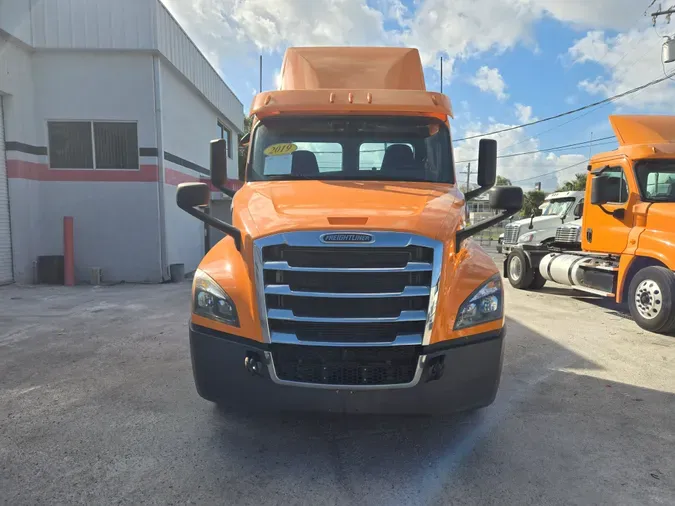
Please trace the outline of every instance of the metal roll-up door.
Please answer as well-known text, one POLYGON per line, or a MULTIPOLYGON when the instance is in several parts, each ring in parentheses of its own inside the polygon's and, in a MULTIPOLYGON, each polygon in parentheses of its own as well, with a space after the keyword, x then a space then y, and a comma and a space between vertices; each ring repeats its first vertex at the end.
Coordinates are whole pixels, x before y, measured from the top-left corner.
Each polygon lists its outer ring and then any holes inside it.
POLYGON ((10 223, 9 206, 9 199, 6 158, 5 153, 3 107, 2 97, 0 95, 0 284, 7 284, 13 282, 12 255, 10 223))

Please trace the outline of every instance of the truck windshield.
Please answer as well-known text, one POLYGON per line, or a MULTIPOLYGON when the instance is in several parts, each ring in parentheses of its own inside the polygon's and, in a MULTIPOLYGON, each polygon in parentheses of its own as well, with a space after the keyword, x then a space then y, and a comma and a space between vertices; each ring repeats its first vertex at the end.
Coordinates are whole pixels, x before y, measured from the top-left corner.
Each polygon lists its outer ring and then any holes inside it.
POLYGON ((408 117, 391 118, 387 117, 319 118, 303 117, 299 118, 272 118, 264 120, 255 130, 252 147, 253 151, 248 176, 249 181, 302 179, 416 181, 454 183, 454 175, 449 131, 443 122, 431 118, 408 117))
POLYGON ((575 201, 575 198, 566 198, 564 199, 559 199, 548 201, 542 211, 542 216, 550 216, 563 215, 568 213, 570 208, 575 201))
POLYGON ((636 166, 636 172, 642 197, 645 201, 658 202, 675 202, 675 160, 651 160, 639 162, 636 166))

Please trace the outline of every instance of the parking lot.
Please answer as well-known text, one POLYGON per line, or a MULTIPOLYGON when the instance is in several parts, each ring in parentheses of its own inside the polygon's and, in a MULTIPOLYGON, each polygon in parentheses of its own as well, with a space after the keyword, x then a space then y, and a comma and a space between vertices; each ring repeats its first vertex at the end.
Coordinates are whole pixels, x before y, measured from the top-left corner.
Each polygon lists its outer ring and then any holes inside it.
POLYGON ((248 416, 223 412, 199 398, 193 386, 187 340, 189 283, 169 285, 122 285, 107 287, 0 287, 0 500, 6 504, 408 504, 674 504, 675 492, 675 338, 644 333, 618 307, 557 287, 534 293, 516 291, 507 286, 508 333, 501 387, 495 404, 477 413, 446 418, 300 415, 248 416))

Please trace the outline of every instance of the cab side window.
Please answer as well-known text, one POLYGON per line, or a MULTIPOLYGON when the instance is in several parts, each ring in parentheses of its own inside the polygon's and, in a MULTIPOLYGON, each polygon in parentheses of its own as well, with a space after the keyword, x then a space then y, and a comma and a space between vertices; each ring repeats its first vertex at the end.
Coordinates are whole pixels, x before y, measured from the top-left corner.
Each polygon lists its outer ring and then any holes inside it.
POLYGON ((608 202, 615 203, 624 203, 628 201, 628 186, 626 177, 622 167, 612 167, 607 169, 603 172, 603 176, 607 178, 607 191, 606 195, 609 197, 608 202))

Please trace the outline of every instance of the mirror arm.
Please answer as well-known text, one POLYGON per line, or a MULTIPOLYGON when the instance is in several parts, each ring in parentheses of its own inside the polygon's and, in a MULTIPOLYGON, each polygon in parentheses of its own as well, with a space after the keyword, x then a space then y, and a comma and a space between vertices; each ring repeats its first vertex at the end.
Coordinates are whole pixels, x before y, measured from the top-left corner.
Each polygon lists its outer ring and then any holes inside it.
POLYGON ((604 202, 603 204, 597 204, 598 206, 603 212, 604 213, 608 215, 613 215, 613 212, 611 211, 606 210, 603 206, 604 202))
POLYGON ((493 217, 457 231, 455 241, 455 250, 457 254, 460 251, 463 241, 476 234, 518 213, 520 209, 514 210, 507 210, 493 217))
POLYGON ((491 189, 491 187, 487 186, 489 187, 480 187, 476 189, 468 191, 464 193, 465 199, 467 202, 474 199, 479 196, 485 193, 491 189))
POLYGON ((238 190, 232 190, 226 187, 222 186, 218 187, 218 189, 224 193, 226 195, 231 198, 233 198, 237 191, 238 190))
POLYGON ((184 206, 186 207, 181 206, 181 209, 198 219, 229 236, 231 236, 234 240, 237 250, 241 252, 242 240, 240 231, 236 228, 218 219, 213 217, 194 207, 184 206))

